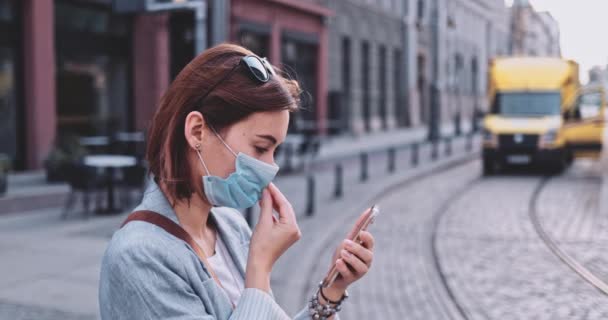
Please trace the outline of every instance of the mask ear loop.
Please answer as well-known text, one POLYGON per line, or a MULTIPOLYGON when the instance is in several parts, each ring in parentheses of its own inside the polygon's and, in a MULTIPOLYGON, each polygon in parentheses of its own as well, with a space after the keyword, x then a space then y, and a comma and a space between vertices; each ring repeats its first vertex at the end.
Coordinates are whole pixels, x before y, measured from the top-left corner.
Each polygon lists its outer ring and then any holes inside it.
POLYGON ((204 161, 200 152, 200 144, 196 144, 195 149, 198 156, 208 176, 210 173, 204 161))
POLYGON ((228 150, 236 157, 238 157, 237 155, 232 149, 221 137, 217 132, 213 126, 209 126, 214 133, 217 137, 228 150))

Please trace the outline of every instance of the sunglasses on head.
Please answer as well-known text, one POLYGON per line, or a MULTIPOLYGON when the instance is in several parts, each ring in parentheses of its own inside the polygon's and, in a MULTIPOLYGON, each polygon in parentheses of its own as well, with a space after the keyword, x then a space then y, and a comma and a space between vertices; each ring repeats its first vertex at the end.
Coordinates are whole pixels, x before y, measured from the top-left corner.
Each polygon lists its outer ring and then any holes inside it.
POLYGON ((270 80, 271 76, 275 76, 276 74, 273 68, 270 64, 265 57, 261 58, 256 55, 248 55, 241 58, 239 62, 222 78, 208 90, 208 92, 199 100, 201 101, 205 99, 215 88, 231 76, 234 72, 240 65, 244 65, 248 71, 248 73, 253 79, 258 81, 262 83, 266 83, 270 80))

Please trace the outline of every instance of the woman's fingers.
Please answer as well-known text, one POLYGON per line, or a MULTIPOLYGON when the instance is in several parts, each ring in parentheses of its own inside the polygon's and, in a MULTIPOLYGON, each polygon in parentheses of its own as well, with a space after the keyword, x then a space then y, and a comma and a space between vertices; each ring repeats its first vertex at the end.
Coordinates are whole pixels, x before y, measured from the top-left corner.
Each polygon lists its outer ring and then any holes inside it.
POLYGON ((362 246, 370 250, 373 250, 375 241, 371 233, 367 231, 362 231, 360 234, 360 238, 362 246))
POLYGON ((265 188, 262 192, 262 197, 259 203, 260 207, 260 221, 263 221, 267 223, 272 221, 273 212, 272 211, 273 202, 270 194, 268 190, 265 188))
POLYGON ((352 282, 355 278, 355 277, 354 273, 350 270, 345 261, 341 258, 337 260, 336 261, 336 267, 338 270, 342 278, 347 282, 352 282))
POLYGON ((268 187, 273 200, 273 205, 275 209, 279 214, 279 221, 284 222, 296 222, 295 215, 291 205, 287 199, 273 183, 270 183, 268 187))
POLYGON ((371 265, 371 262, 373 258, 373 252, 370 250, 364 247, 360 244, 347 240, 345 242, 345 250, 346 250, 357 257, 361 260, 367 265, 371 265))
POLYGON ((342 250, 341 252, 341 256, 344 261, 355 271, 356 276, 360 277, 361 276, 365 274, 368 270, 368 267, 365 262, 360 259, 360 258, 346 250, 342 250))

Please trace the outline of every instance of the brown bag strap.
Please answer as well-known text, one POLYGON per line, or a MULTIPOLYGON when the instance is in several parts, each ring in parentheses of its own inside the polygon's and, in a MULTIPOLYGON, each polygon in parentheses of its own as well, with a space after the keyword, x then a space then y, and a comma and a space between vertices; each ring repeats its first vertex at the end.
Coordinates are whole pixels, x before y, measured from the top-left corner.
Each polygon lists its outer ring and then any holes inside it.
MULTIPOLYGON (((122 224, 121 228, 128 223, 132 221, 144 221, 155 225, 163 229, 170 234, 179 239, 180 239, 190 245, 209 272, 217 284, 223 289, 224 289, 219 279, 211 267, 203 250, 194 240, 186 230, 169 218, 156 212, 147 210, 143 210, 139 211, 136 211, 130 214, 122 224)), ((235 307, 231 300, 232 307, 235 307)))

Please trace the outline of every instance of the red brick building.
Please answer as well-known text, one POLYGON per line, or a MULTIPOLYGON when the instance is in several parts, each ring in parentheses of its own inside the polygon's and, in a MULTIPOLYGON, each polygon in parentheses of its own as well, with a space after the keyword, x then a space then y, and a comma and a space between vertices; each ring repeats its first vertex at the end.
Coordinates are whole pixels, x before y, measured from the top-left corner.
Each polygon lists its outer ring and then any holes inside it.
POLYGON ((283 66, 286 71, 294 74, 306 92, 303 96, 304 111, 294 115, 291 129, 309 133, 316 132, 325 133, 326 129, 327 110, 328 34, 326 20, 332 14, 330 10, 311 1, 295 0, 231 0, 231 18, 230 39, 251 49, 259 55, 268 57, 273 64, 283 66))
MULTIPOLYGON (((152 13, 118 13, 113 11, 112 0, 0 0, 0 152, 10 155, 17 170, 40 168, 56 140, 67 135, 78 136, 106 135, 121 131, 145 131, 160 97, 172 79, 194 55, 194 13, 186 10, 152 13)), ((249 47, 262 56, 268 56, 273 63, 284 64, 294 71, 312 98, 307 99, 309 112, 302 114, 293 129, 322 131, 326 109, 327 35, 325 19, 331 12, 312 2, 297 0, 232 0, 226 11, 226 39, 249 47)), ((208 0, 207 24, 213 21, 211 11, 214 1, 208 0)), ((209 29, 206 38, 213 38, 209 29)))

